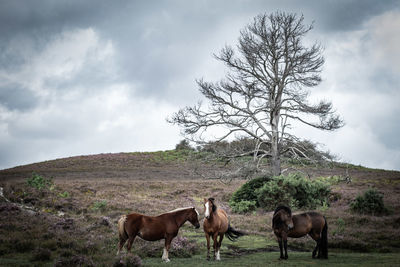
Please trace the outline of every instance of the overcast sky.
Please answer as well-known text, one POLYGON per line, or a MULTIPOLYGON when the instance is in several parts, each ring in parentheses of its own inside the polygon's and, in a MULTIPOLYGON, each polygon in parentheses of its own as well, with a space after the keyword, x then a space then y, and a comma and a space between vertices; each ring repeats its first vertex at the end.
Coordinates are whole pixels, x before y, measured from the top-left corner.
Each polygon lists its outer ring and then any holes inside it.
POLYGON ((322 74, 323 82, 312 90, 312 99, 330 99, 338 112, 344 118, 346 125, 336 132, 321 132, 305 126, 293 130, 304 138, 325 144, 324 148, 339 156, 344 161, 371 167, 400 170, 400 1, 351 0, 343 1, 283 1, 251 0, 233 1, 198 0, 164 1, 73 1, 69 0, 13 1, 0 0, 0 169, 41 161, 70 156, 115 152, 150 151, 173 149, 182 138, 179 128, 168 124, 165 119, 180 108, 195 104, 201 97, 194 79, 203 78, 208 81, 216 81, 224 77, 225 67, 212 57, 226 44, 235 45, 240 32, 257 14, 281 11, 304 14, 306 23, 314 22, 314 29, 307 36, 307 40, 320 42, 324 47, 325 63, 322 74))

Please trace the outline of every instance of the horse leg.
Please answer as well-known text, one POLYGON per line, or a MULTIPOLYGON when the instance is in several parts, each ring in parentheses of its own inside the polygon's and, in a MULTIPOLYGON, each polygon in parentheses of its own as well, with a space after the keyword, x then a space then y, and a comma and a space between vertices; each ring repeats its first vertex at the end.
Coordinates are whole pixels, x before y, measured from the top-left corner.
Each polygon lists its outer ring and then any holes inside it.
POLYGON ((217 232, 213 234, 213 247, 214 251, 213 256, 214 254, 213 258, 214 260, 216 259, 216 255, 218 243, 217 239, 218 235, 218 232, 217 232))
POLYGON ((321 237, 318 241, 318 253, 317 258, 321 258, 322 256, 321 248, 322 250, 321 243, 321 237))
POLYGON ((321 242, 320 235, 316 233, 314 233, 316 232, 312 230, 309 234, 310 238, 311 237, 314 241, 315 239, 316 245, 312 253, 312 258, 316 258, 317 253, 318 251, 318 256, 317 256, 319 259, 320 255, 321 248, 320 243, 321 242))
MULTIPOLYGON (((287 248, 287 233, 283 231, 282 231, 281 235, 284 251, 285 255, 284 255, 283 259, 286 259, 284 260, 288 259, 287 248)), ((283 255, 282 254, 281 252, 281 259, 283 255)))
POLYGON ((280 258, 278 259, 284 259, 283 254, 283 239, 280 237, 278 237, 278 241, 280 252, 280 258))
POLYGON ((119 241, 117 254, 118 256, 123 247, 126 241, 126 239, 124 239, 124 238, 120 236, 120 241, 119 241))
POLYGON ((219 236, 219 240, 217 244, 217 247, 216 260, 220 260, 220 248, 222 244, 222 239, 223 241, 224 234, 220 234, 219 236))
POLYGON ((318 249, 318 252, 319 252, 320 242, 319 240, 316 240, 316 245, 312 253, 312 258, 316 258, 315 257, 318 249))
POLYGON ((210 235, 207 233, 205 233, 206 238, 207 242, 207 260, 210 260, 210 235))
POLYGON ((162 260, 166 262, 170 262, 168 254, 171 244, 173 237, 169 236, 167 236, 165 240, 165 246, 163 251, 162 260))
POLYGON ((136 236, 136 232, 135 234, 131 235, 128 240, 127 249, 128 252, 132 251, 131 250, 132 245, 134 240, 136 236))
POLYGON ((284 259, 288 259, 287 246, 287 239, 286 237, 283 241, 284 245, 285 255, 284 259))

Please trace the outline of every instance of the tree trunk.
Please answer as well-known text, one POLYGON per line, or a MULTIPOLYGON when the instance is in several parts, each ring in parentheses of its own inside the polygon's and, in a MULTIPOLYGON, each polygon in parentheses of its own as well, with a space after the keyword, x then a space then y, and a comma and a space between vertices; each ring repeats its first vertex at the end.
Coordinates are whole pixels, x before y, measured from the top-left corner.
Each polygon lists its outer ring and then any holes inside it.
POLYGON ((272 138, 271 139, 271 152, 272 156, 271 160, 272 174, 275 176, 279 176, 281 173, 280 150, 279 152, 279 133, 278 129, 279 121, 279 114, 274 114, 274 115, 271 121, 272 138))

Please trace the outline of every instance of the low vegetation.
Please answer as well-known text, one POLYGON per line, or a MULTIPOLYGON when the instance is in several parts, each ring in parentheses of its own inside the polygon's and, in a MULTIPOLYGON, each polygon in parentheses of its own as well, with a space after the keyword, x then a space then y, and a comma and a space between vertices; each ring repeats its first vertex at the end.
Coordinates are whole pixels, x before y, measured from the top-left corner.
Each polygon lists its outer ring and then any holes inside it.
POLYGON ((328 202, 329 195, 331 191, 330 185, 327 181, 319 179, 314 179, 312 180, 299 174, 289 174, 291 175, 272 177, 265 176, 254 179, 246 183, 233 194, 230 200, 230 205, 233 211, 241 213, 254 210, 257 206, 267 211, 273 211, 279 204, 284 204, 294 208, 303 209, 313 209, 322 206, 328 202))
POLYGON ((276 185, 283 186, 291 195, 284 197, 289 204, 296 205, 295 213, 305 210, 315 209, 324 214, 328 220, 330 259, 323 264, 342 266, 347 265, 397 265, 400 251, 400 203, 398 193, 400 189, 400 173, 349 166, 309 167, 293 166, 310 175, 305 176, 295 173, 277 177, 264 176, 249 180, 235 179, 227 183, 218 179, 203 179, 215 168, 231 168, 223 163, 217 166, 194 160, 195 152, 183 144, 180 152, 174 151, 147 153, 130 153, 108 154, 62 159, 0 171, 0 186, 4 195, 0 197, 0 266, 166 266, 161 260, 163 241, 149 242, 136 238, 132 250, 134 256, 123 254, 116 258, 118 237, 116 225, 120 215, 135 212, 156 215, 179 207, 194 206, 199 210, 201 221, 203 217, 202 201, 204 197, 214 197, 220 207, 225 209, 229 215, 231 224, 237 229, 246 231, 248 235, 235 242, 224 240, 221 251, 222 262, 209 262, 205 260, 206 254, 205 238, 201 229, 194 229, 192 225, 185 224, 172 244, 170 259, 174 266, 194 266, 297 265, 315 265, 321 262, 310 258, 315 242, 309 238, 289 239, 290 259, 286 262, 279 262, 278 247, 271 228, 273 205, 270 199, 276 185), (368 207, 371 201, 379 208, 371 212, 353 210, 353 206, 368 207), (377 192, 359 195, 367 202, 357 200, 360 192, 369 191, 370 187, 377 192), (192 172, 193 165, 202 176, 192 172), (312 200, 308 199, 308 194, 315 194, 312 200), (379 212, 387 209, 391 212, 379 212))
POLYGON ((383 199, 383 194, 373 188, 369 188, 369 189, 365 191, 362 195, 358 195, 354 201, 350 204, 351 210, 357 213, 364 214, 379 215, 386 214, 390 211, 385 207, 383 199))

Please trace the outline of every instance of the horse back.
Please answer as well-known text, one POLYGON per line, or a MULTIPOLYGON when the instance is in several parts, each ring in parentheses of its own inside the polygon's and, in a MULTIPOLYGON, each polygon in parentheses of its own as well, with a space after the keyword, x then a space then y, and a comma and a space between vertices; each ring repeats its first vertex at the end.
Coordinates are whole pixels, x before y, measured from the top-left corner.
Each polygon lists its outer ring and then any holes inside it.
POLYGON ((136 213, 131 214, 127 215, 126 224, 126 230, 129 235, 137 235, 146 240, 151 241, 159 240, 165 238, 165 224, 158 217, 148 216, 136 213))
POLYGON ((316 232, 321 232, 325 224, 325 219, 320 213, 314 212, 305 212, 307 213, 296 214, 298 215, 293 215, 292 217, 294 228, 289 231, 288 234, 289 237, 301 237, 308 234, 313 231, 316 232))

